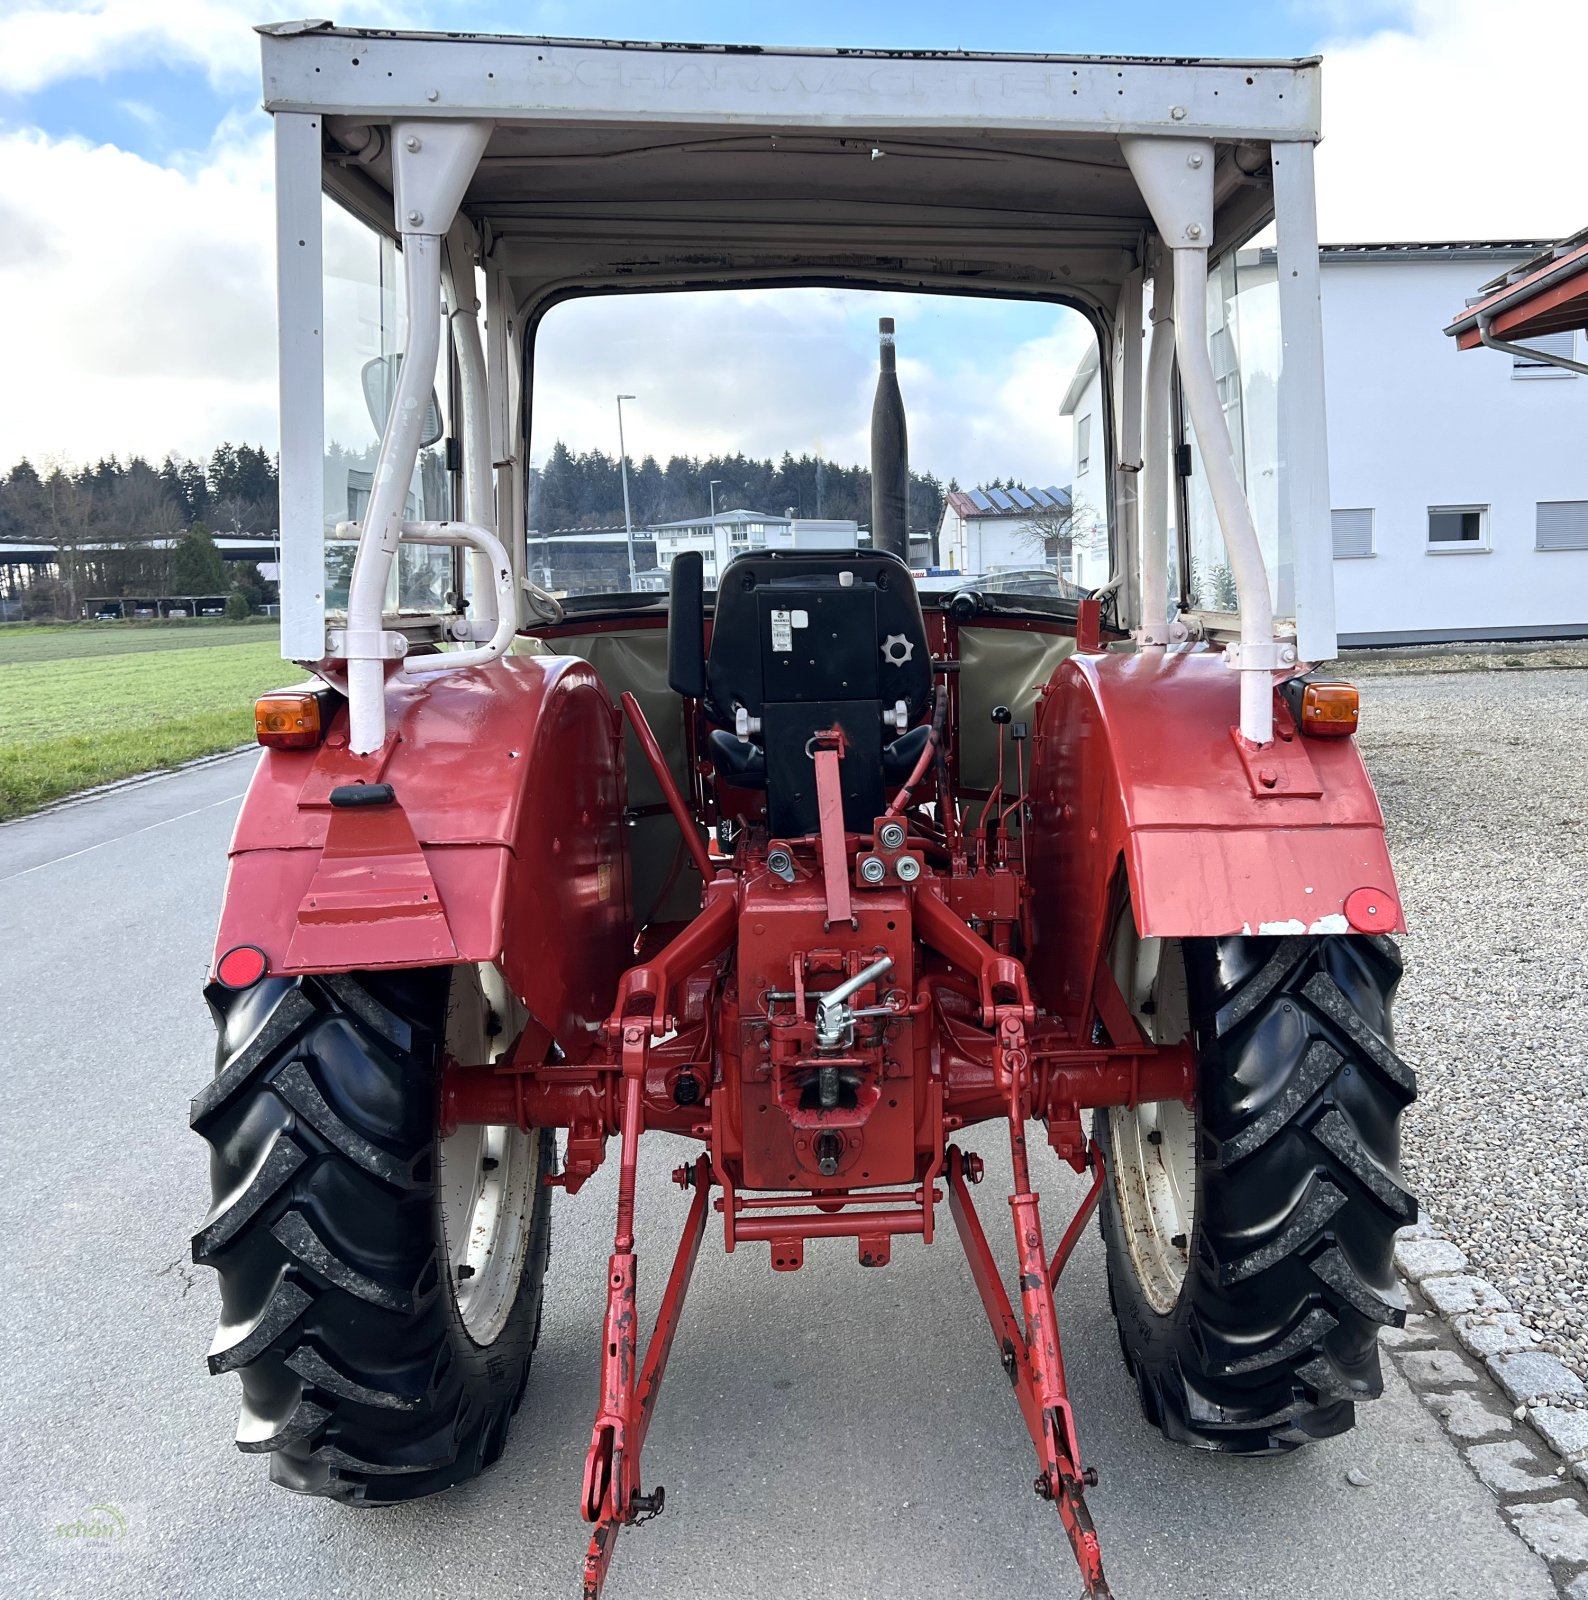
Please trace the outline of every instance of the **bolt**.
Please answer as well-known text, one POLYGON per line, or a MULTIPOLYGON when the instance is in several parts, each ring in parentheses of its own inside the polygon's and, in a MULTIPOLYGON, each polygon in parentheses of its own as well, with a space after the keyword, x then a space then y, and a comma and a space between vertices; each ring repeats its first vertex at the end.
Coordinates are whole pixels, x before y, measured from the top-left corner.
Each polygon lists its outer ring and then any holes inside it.
POLYGON ((427 91, 426 99, 432 103, 439 99, 439 91, 433 88, 427 91))
POLYGON ((791 871, 793 863, 789 852, 783 849, 775 849, 769 853, 767 860, 768 869, 775 874, 782 875, 791 871))
POLYGON ((1185 1234, 1178 1234, 1171 1237, 1171 1246, 1177 1249, 1186 1249, 1187 1237, 1185 1234))
POLYGON ((1194 240, 1200 238, 1203 231, 1201 225, 1197 223, 1192 223, 1187 226, 1185 231, 1186 237, 1194 240))
POLYGON ((1277 776, 1271 769, 1259 769, 1258 777, 1261 784, 1266 788, 1274 788, 1277 783, 1277 776))
POLYGON ((461 1281, 474 1277, 476 1269, 472 1266, 464 1264, 457 1267, 456 1272, 457 1279, 461 1281))
POLYGON ((905 838, 905 830, 902 824, 895 822, 884 823, 878 834, 879 843, 884 850, 896 851, 903 845, 905 838))
POLYGON ((1088 1487, 1096 1487, 1099 1479, 1098 1469, 1094 1466, 1090 1466, 1083 1469, 1081 1476, 1084 1484, 1088 1487))
POLYGON ((980 1156, 972 1152, 966 1152, 962 1159, 962 1166, 964 1175, 967 1181, 972 1184, 978 1184, 982 1181, 984 1174, 984 1164, 980 1156))
POLYGON ((1187 113, 1185 107, 1176 105, 1172 107, 1170 113, 1173 120, 1180 121, 1185 120, 1187 113))
POLYGON ((410 135, 405 141, 405 147, 409 153, 417 153, 422 147, 420 139, 416 136, 410 135))
POLYGON ((418 226, 424 222, 423 213, 416 209, 410 210, 407 214, 407 219, 411 226, 418 226))
POLYGON ((499 1166, 499 1162, 497 1158, 487 1156, 483 1158, 481 1163, 482 1171, 487 1172, 491 1172, 497 1170, 499 1166))
POLYGON ((689 1188, 693 1182, 694 1174, 694 1168, 688 1164, 683 1164, 673 1170, 672 1175, 672 1181, 681 1188, 689 1188))
POLYGON ((1147 1137, 1149 1143, 1153 1145, 1161 1145, 1163 1136, 1160 1130, 1154 1129, 1148 1132, 1147 1137))
POLYGON ((831 1132, 823 1132, 815 1142, 815 1152, 818 1158, 818 1166, 823 1176, 830 1177, 837 1174, 839 1157, 842 1152, 842 1141, 839 1136, 831 1132))
POLYGON ((1038 1476, 1034 1481, 1034 1491, 1040 1499, 1050 1501, 1054 1498, 1052 1486, 1047 1476, 1043 1474, 1038 1476))
POLYGON ((1284 646, 1280 652, 1280 658, 1282 662, 1289 663, 1294 663, 1297 658, 1295 648, 1288 646, 1284 646))
POLYGON ((860 865, 860 876, 867 884, 877 884, 882 882, 886 875, 886 866, 881 858, 873 855, 863 859, 860 865))
POLYGON ((896 864, 896 869, 899 879, 904 882, 912 882, 918 879, 921 873, 921 864, 915 857, 908 856, 899 858, 896 864))
POLYGON ((1204 157, 1199 153, 1193 153, 1188 158, 1188 166, 1193 169, 1199 169, 1203 164, 1204 157))

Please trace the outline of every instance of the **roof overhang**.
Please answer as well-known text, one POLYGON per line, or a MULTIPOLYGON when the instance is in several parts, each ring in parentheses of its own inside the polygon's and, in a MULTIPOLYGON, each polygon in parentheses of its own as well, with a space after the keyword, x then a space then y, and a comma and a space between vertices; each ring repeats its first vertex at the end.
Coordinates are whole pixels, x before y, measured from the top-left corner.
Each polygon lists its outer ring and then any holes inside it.
POLYGON ((1512 342, 1588 327, 1588 230, 1550 249, 1494 283, 1485 286, 1485 292, 1445 329, 1462 350, 1482 347, 1484 325, 1492 337, 1512 342))

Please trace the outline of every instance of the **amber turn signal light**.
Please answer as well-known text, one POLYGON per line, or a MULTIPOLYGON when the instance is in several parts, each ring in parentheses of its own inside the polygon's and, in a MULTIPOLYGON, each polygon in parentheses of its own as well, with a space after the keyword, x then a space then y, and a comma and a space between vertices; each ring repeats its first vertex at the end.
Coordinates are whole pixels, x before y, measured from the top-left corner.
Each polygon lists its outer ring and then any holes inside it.
POLYGON ((1359 717, 1359 696, 1356 686, 1342 682, 1313 682, 1306 684, 1302 696, 1298 723, 1302 734, 1317 737, 1345 737, 1356 733, 1359 717))
POLYGON ((263 746, 280 749, 303 749, 318 746, 323 734, 319 696, 311 692, 294 691, 267 695, 257 700, 255 709, 257 742, 263 746))

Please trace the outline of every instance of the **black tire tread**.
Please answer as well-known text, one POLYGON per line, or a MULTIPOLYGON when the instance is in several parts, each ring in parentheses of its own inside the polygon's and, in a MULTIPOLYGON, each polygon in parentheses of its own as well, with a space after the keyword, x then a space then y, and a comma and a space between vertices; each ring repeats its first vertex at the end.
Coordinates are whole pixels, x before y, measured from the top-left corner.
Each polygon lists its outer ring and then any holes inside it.
MULTIPOLYGON (((1167 1318, 1150 1311, 1135 1282, 1109 1186, 1102 1211, 1112 1301, 1145 1416, 1168 1436, 1206 1449, 1272 1453, 1349 1428, 1355 1403, 1380 1393, 1377 1329, 1404 1321, 1404 1297, 1393 1269, 1393 1234, 1417 1215, 1416 1203, 1398 1175, 1398 1117, 1417 1092, 1414 1072, 1394 1051, 1389 1011, 1402 966, 1394 942, 1376 937, 1293 937, 1186 941, 1185 954, 1199 1064, 1198 1204, 1190 1270, 1178 1304, 1167 1318)), ((1104 1115, 1099 1115, 1106 1155, 1111 1155, 1104 1115)))
MULTIPOLYGON (((208 1363, 212 1373, 238 1372, 244 1385, 238 1448, 270 1456, 272 1480, 292 1489, 355 1504, 388 1504, 435 1492, 473 1476, 499 1455, 509 1419, 523 1393, 538 1330, 550 1208, 538 1205, 520 1294, 503 1333, 487 1350, 470 1341, 439 1275, 435 1217, 435 1077, 446 1013, 446 972, 426 972, 266 980, 241 993, 213 986, 208 995, 219 1029, 216 1076, 193 1101, 193 1126, 209 1141, 215 1204, 193 1240, 193 1258, 219 1273, 224 1311, 208 1363)), ((553 1141, 541 1139, 542 1178, 547 1170, 553 1141)))

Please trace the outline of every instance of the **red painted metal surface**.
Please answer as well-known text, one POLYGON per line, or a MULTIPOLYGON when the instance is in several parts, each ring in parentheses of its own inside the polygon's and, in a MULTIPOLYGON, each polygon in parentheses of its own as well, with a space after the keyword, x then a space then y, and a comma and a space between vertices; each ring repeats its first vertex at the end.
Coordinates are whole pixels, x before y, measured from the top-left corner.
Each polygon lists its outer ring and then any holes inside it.
MULTIPOLYGON (((1216 651, 1198 649, 1073 657, 1062 664, 1038 702, 1031 776, 1032 984, 1040 1003, 1079 1031, 1091 1022, 1095 970, 1119 906, 1121 873, 1142 936, 1185 937, 1270 933, 1347 932, 1346 898, 1360 886, 1394 884, 1379 807, 1354 740, 1310 741, 1303 754, 1318 794, 1255 783, 1228 730, 1238 723, 1239 683, 1216 651)), ((1268 752, 1276 769, 1293 759, 1277 738, 1268 752)))
POLYGON ((275 974, 500 961, 508 980, 535 1016, 558 1037, 576 1037, 605 1017, 633 940, 623 840, 624 777, 617 715, 592 669, 569 658, 509 657, 492 664, 388 689, 390 738, 380 753, 358 758, 347 750, 345 709, 318 750, 264 752, 235 827, 216 955, 243 943, 260 947, 275 974), (378 781, 394 787, 395 806, 337 809, 329 796, 341 784, 378 781))

